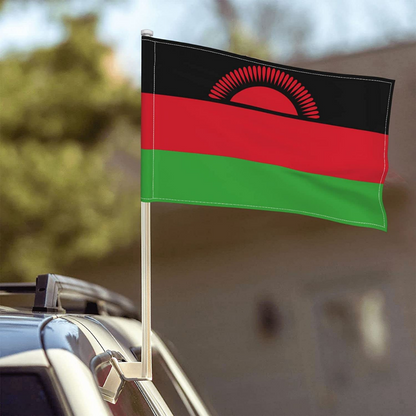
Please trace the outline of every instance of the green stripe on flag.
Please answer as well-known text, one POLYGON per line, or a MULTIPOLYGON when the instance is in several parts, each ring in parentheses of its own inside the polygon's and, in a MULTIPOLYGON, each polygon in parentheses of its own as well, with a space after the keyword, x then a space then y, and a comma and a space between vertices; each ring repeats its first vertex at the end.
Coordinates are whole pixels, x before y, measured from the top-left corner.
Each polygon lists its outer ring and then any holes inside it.
POLYGON ((383 185, 379 184, 345 179, 303 172, 283 167, 228 157, 158 150, 142 150, 142 202, 167 202, 288 212, 306 215, 358 226, 387 230, 386 216, 382 200, 383 185))

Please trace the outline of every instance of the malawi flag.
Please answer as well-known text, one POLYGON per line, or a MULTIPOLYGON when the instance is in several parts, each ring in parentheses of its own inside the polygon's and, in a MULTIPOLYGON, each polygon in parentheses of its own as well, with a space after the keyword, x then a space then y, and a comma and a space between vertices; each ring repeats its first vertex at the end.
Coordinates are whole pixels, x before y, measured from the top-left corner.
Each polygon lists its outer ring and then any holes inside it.
POLYGON ((284 66, 214 49, 149 37, 142 37, 142 177, 141 193, 143 202, 166 202, 277 211, 302 214, 352 225, 387 230, 387 221, 382 199, 383 185, 388 168, 387 151, 390 108, 394 81, 380 78, 329 73, 284 66))

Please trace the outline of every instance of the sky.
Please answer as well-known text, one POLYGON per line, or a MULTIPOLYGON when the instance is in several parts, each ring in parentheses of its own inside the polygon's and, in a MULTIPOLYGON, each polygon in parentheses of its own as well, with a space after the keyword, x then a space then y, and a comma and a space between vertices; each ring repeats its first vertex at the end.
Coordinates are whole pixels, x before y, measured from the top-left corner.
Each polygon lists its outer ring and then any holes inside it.
MULTIPOLYGON (((338 53, 352 52, 379 46, 386 44, 393 38, 398 42, 416 38, 416 2, 409 0, 319 0, 312 2, 305 0, 273 0, 299 18, 308 17, 311 23, 306 41, 306 53, 312 58, 338 53)), ((216 15, 212 0, 119 0, 107 4, 102 10, 99 31, 100 39, 114 48, 121 67, 125 74, 139 83, 140 73, 140 31, 145 28, 152 29, 156 37, 200 44, 216 48, 224 47, 224 32, 220 21, 216 15)), ((0 14, 0 57, 10 52, 19 51, 29 51, 34 48, 52 45, 62 40, 64 33, 63 29, 56 19, 51 19, 50 10, 42 6, 41 2, 8 1, 0 14)), ((249 19, 255 12, 259 2, 268 0, 234 0, 242 21, 255 34, 259 29, 249 19)), ((272 50, 279 43, 279 51, 275 53, 283 61, 290 56, 291 44, 272 40, 272 50)), ((98 0, 80 1, 72 3, 71 13, 75 10, 80 13, 93 6, 98 0)))

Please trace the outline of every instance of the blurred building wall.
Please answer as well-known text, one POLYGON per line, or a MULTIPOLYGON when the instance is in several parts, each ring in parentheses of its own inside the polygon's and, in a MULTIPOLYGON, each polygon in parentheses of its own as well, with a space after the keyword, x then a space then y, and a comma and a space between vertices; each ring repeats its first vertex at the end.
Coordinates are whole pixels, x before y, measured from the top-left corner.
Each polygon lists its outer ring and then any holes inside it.
MULTIPOLYGON (((415 396, 416 378, 415 358, 416 348, 416 324, 415 320, 416 280, 415 246, 416 240, 416 174, 415 170, 416 44, 412 43, 311 62, 292 63, 307 68, 337 72, 378 76, 396 79, 391 118, 389 154, 390 170, 385 187, 384 198, 389 224, 388 232, 359 228, 292 214, 163 204, 153 204, 153 321, 155 329, 173 342, 186 367, 221 415, 348 416, 413 416, 416 410, 415 396)), ((110 256, 99 268, 94 265, 74 267, 72 274, 109 286, 139 301, 139 246, 110 256)))

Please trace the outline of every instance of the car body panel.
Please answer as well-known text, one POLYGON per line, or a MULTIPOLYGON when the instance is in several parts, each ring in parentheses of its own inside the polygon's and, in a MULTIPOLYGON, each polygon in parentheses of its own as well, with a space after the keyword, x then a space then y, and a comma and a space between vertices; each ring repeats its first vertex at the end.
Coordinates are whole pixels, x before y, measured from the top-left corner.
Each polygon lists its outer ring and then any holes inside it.
POLYGON ((0 359, 0 367, 23 367, 32 366, 45 367, 49 367, 49 363, 43 349, 38 349, 36 350, 31 350, 5 356, 0 359))
POLYGON ((0 339, 0 357, 5 357, 10 355, 28 351, 42 349, 42 346, 40 336, 40 329, 46 319, 44 315, 38 314, 34 315, 32 314, 16 313, 14 314, 7 313, 1 314, 0 327, 0 332, 2 335, 0 339), (25 336, 22 339, 22 329, 24 326, 25 336))
POLYGON ((93 376, 89 370, 80 359, 70 352, 62 349, 47 349, 47 356, 53 368, 71 408, 75 416, 96 415, 111 416, 111 414, 102 398, 93 376))
MULTIPOLYGON (((93 317, 89 316, 71 316, 67 318, 72 322, 76 322, 80 325, 89 330, 90 332, 101 346, 103 352, 110 350, 111 351, 116 351, 122 354, 127 362, 138 362, 130 349, 128 345, 118 341, 103 324, 93 317)), ((138 381, 141 390, 148 402, 152 403, 155 409, 159 415, 164 415, 168 416, 172 415, 171 411, 154 385, 151 381, 138 381)))
POLYGON ((92 358, 97 355, 103 352, 102 347, 88 329, 81 325, 74 319, 69 316, 59 315, 45 325, 42 331, 42 342, 45 349, 49 349, 58 348, 66 350, 72 353, 82 360, 87 367, 89 367, 92 358))
MULTIPOLYGON (((199 395, 173 355, 169 350, 161 339, 156 333, 152 332, 152 348, 153 348, 160 353, 173 375, 180 385, 189 400, 200 416, 208 416, 212 413, 207 408, 199 395)), ((131 347, 129 348, 141 347, 142 343, 142 324, 138 321, 132 320, 121 317, 117 317, 97 316, 95 319, 101 322, 107 326, 113 331, 119 333, 119 338, 123 338, 125 343, 131 347)))
POLYGON ((131 352, 129 348, 124 345, 115 338, 102 323, 95 319, 95 317, 89 316, 73 316, 67 317, 73 322, 77 322, 77 324, 82 326, 87 329, 94 337, 104 351, 116 351, 122 354, 127 361, 136 361, 135 357, 131 352))
MULTIPOLYGON (((0 370, 17 371, 45 369, 44 376, 51 380, 49 393, 54 395, 62 408, 62 414, 80 416, 93 414, 106 416, 112 414, 100 391, 95 370, 91 365, 93 359, 107 351, 114 351, 120 353, 126 362, 138 362, 132 348, 141 348, 141 323, 134 319, 110 316, 92 315, 28 313, 1 310, 0 315, 0 330, 2 335, 0 341, 0 370)), ((172 355, 158 336, 152 333, 152 344, 155 350, 160 353, 175 378, 172 382, 176 387, 179 395, 186 395, 186 403, 191 403, 199 416, 210 416, 209 412, 172 355)), ((172 412, 153 381, 129 381, 137 387, 137 394, 144 398, 156 416, 173 416, 172 412)), ((124 382, 119 375, 121 386, 124 382)), ((192 410, 189 414, 195 414, 192 410)))

